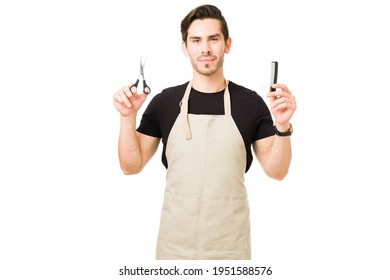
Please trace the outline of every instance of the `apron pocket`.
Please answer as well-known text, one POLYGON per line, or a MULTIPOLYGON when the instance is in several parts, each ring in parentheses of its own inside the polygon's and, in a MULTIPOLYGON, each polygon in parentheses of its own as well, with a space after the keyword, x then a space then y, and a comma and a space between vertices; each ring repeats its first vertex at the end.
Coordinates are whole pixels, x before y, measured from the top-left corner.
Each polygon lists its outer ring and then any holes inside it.
POLYGON ((248 245, 250 233, 249 220, 249 210, 246 198, 230 200, 225 198, 221 199, 208 199, 203 201, 202 206, 201 218, 200 219, 201 223, 199 227, 199 235, 201 238, 199 241, 200 248, 205 250, 224 251, 240 251, 248 249, 248 245))
POLYGON ((199 203, 199 196, 188 194, 181 194, 170 192, 165 192, 165 196, 162 211, 160 227, 159 233, 159 237, 165 241, 174 244, 184 246, 188 248, 195 248, 198 240, 198 233, 199 211, 200 208, 199 203))

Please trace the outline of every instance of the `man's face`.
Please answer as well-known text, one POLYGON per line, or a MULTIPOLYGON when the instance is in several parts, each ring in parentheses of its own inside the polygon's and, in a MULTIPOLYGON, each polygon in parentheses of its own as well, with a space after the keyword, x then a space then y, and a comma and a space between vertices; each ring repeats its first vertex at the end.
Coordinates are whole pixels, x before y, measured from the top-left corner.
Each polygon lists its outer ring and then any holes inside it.
POLYGON ((224 53, 229 53, 231 42, 230 37, 225 44, 219 21, 215 19, 204 19, 202 20, 196 20, 192 22, 188 30, 187 45, 183 41, 182 47, 186 56, 189 56, 194 70, 201 74, 209 76, 212 75, 222 68, 224 57, 224 53))

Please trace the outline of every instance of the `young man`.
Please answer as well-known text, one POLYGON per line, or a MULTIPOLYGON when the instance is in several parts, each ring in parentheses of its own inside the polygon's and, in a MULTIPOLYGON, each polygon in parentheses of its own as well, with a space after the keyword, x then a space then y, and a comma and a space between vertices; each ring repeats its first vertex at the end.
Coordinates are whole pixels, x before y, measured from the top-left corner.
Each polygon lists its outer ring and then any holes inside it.
POLYGON ((165 195, 157 244, 156 259, 251 259, 249 210, 244 182, 244 175, 249 169, 253 159, 251 145, 257 158, 268 177, 280 180, 286 176, 289 168, 291 157, 290 137, 292 129, 290 120, 296 109, 295 98, 286 86, 281 84, 272 85, 279 90, 269 92, 270 108, 275 120, 275 126, 269 108, 257 93, 225 79, 223 71, 224 54, 228 54, 232 43, 226 22, 219 9, 211 5, 204 5, 193 9, 183 20, 181 24, 183 53, 190 59, 193 69, 193 81, 163 90, 153 98, 143 114, 140 125, 136 130, 136 114, 147 97, 145 93, 131 93, 127 85, 113 95, 115 107, 121 114, 121 123, 119 141, 119 157, 121 168, 125 174, 135 174, 141 171, 155 153, 161 139, 163 146, 162 160, 167 170, 165 195))

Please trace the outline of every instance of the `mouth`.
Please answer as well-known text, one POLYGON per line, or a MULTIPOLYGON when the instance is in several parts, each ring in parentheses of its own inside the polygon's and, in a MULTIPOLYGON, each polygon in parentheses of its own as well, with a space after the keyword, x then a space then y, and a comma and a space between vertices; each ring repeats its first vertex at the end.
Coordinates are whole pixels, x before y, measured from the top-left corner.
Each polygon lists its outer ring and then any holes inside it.
POLYGON ((199 60, 198 61, 205 63, 209 63, 214 61, 215 60, 217 59, 214 57, 201 57, 197 59, 199 60))

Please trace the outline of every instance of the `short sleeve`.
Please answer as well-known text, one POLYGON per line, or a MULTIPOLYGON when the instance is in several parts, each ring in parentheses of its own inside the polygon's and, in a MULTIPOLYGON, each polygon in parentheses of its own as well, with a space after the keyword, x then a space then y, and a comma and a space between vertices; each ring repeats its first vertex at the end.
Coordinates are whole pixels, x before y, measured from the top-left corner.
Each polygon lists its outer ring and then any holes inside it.
POLYGON ((160 127, 157 116, 158 112, 157 111, 159 107, 158 105, 160 98, 161 94, 157 94, 151 101, 148 105, 142 116, 139 127, 137 129, 138 132, 154 137, 159 138, 163 137, 162 136, 161 128, 160 127))
POLYGON ((258 107, 257 105, 258 110, 256 120, 256 129, 253 141, 254 141, 271 136, 275 134, 274 125, 271 113, 268 107, 264 101, 259 95, 258 98, 258 107))

